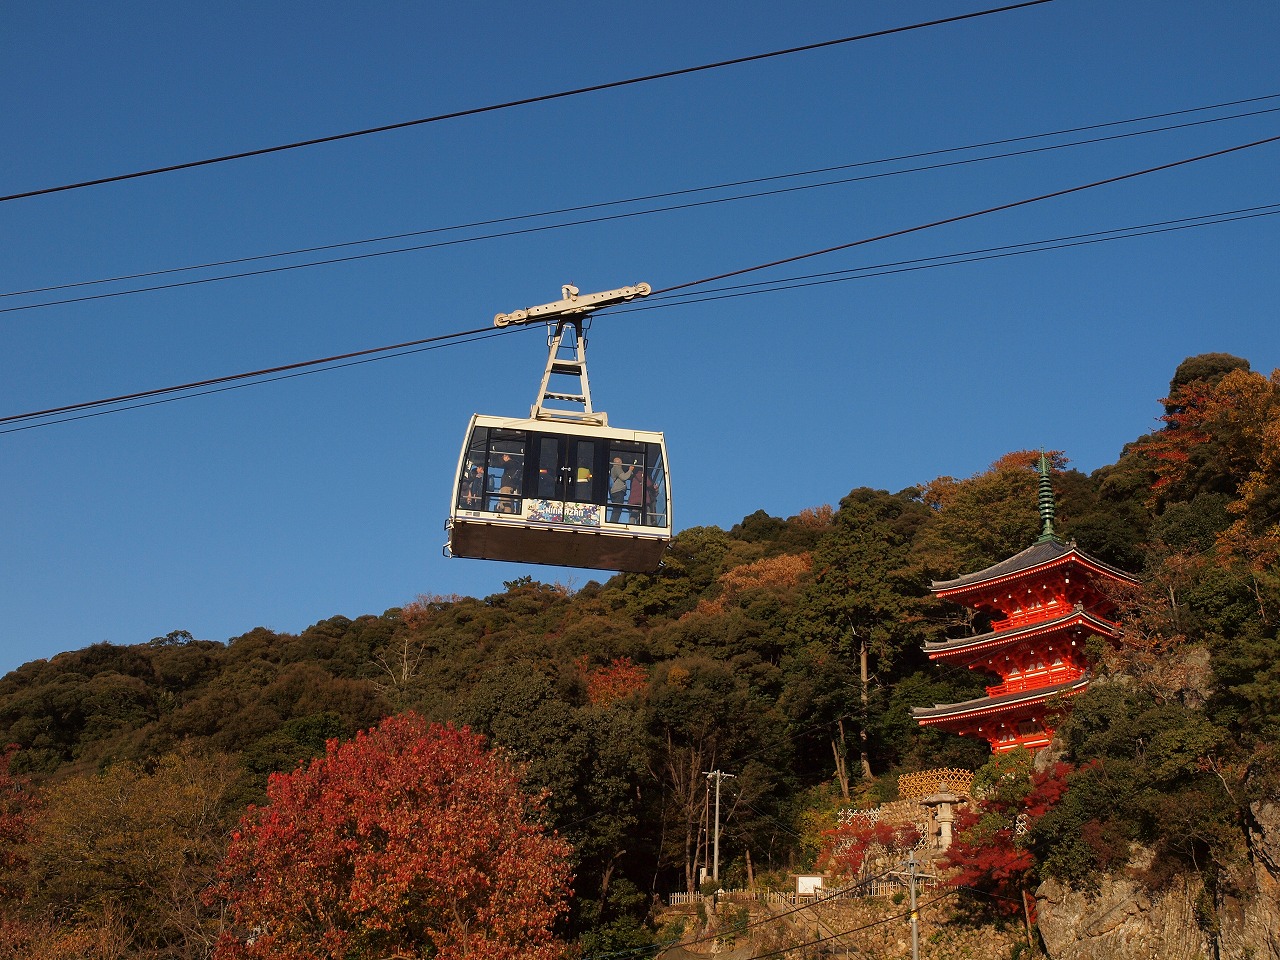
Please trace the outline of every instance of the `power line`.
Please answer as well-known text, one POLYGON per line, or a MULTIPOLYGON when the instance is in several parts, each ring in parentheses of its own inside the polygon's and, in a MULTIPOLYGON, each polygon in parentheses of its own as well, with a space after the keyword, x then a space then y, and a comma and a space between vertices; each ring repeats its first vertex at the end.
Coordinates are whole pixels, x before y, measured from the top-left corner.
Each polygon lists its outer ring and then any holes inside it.
POLYGON ((1131 239, 1280 214, 1280 204, 1268 204, 1255 207, 1201 216, 1055 238, 840 270, 713 288, 705 293, 658 296, 651 302, 631 304, 611 310, 609 316, 778 292, 812 286, 874 278, 896 274, 1023 255, 1126 239, 1131 239))
POLYGON ((1280 141, 1280 134, 1258 140, 1135 171, 1026 198, 866 238, 719 274, 654 290, 659 294, 672 292, 837 252, 858 246, 959 222, 1127 180, 1280 141))
POLYGON ((394 351, 494 332, 494 327, 484 327, 381 347, 373 348, 251 371, 166 387, 136 392, 98 400, 61 406, 24 414, 0 417, 0 424, 49 417, 54 415, 139 400, 277 374, 394 351))
MULTIPOLYGON (((697 286, 815 257, 884 239, 904 235, 1110 184, 1279 141, 1278 135, 1267 138, 1056 191, 879 235, 671 286, 655 290, 659 295, 676 293, 697 286)), ((306 361, 163 388, 161 388, 0 418, 0 424, 44 418, 66 413, 140 400, 347 360, 492 332, 492 328, 486 327, 306 361)), ((16 432, 12 429, 0 433, 16 432)))
MULTIPOLYGON (((835 940, 897 920, 905 919, 910 917, 912 911, 906 911, 901 913, 895 914, 826 936, 807 941, 801 944, 793 945, 777 949, 771 952, 755 955, 756 960, 784 956, 794 950, 835 940)), ((917 911, 938 902, 947 897, 955 895, 955 890, 950 890, 916 906, 917 911)))
POLYGON ((409 120, 203 159, 0 196, 0 202, 28 198, 227 162, 392 131, 420 125, 456 119, 681 76, 805 52, 937 26, 949 24, 1052 2, 1054 0, 1024 0, 1018 3, 979 11, 772 51, 613 81, 409 120))
POLYGON ((235 383, 203 390, 168 396, 153 400, 146 400, 107 409, 99 409, 93 412, 66 416, 6 429, 0 429, 0 435, 21 432, 41 427, 104 416, 109 414, 225 392, 365 364, 492 338, 529 329, 524 327, 511 327, 499 330, 484 328, 484 332, 473 336, 449 335, 455 338, 451 341, 413 348, 397 353, 380 356, 370 356, 328 366, 319 366, 251 381, 235 383))
MULTIPOLYGON (((742 931, 749 931, 761 926, 777 922, 793 914, 811 909, 824 903, 843 898, 843 890, 838 889, 777 913, 773 913, 746 924, 742 931)), ((848 935, 908 917, 909 911, 895 914, 825 937, 792 945, 767 954, 760 954, 757 958, 779 956, 798 949, 848 935)), ((589 954, 589 960, 603 960, 610 958, 638 955, 649 951, 651 947, 644 946, 603 953, 589 954)), ((660 946, 667 947, 674 946, 689 947, 712 942, 722 938, 723 934, 717 933, 685 941, 672 941, 660 946)), ((953 888, 919 905, 918 910, 956 894, 953 888)), ((876 876, 868 878, 866 882, 880 879, 888 875, 889 870, 876 876)))
MULTIPOLYGON (((703 294, 678 293, 656 298, 658 302, 633 305, 611 310, 609 316, 780 292, 812 286, 869 279, 896 274, 1043 252, 1085 245, 1139 237, 1280 214, 1280 203, 1144 226, 1156 228, 1129 227, 1078 235, 1089 239, 1059 238, 918 259, 718 288, 703 294)), ((411 343, 360 352, 379 355, 352 362, 330 364, 331 357, 289 366, 315 368, 300 372, 170 397, 163 401, 149 401, 117 406, 91 414, 64 417, 7 429, 0 429, 0 435, 178 400, 207 395, 380 360, 409 355, 438 347, 413 348, 411 343), (395 353, 403 345, 410 348, 395 353)), ((0 418, 0 423, 51 416, 52 411, 0 418)), ((454 343, 465 343, 490 338, 484 335, 469 336, 465 331, 454 343)), ((65 412, 102 405, 111 401, 96 401, 66 408, 65 412)), ((496 332, 484 327, 489 335, 500 335, 529 327, 512 327, 496 332)), ((175 392, 186 387, 156 390, 153 395, 175 392)), ((240 374, 225 380, 247 379, 255 374, 240 374)), ((797 732, 809 732, 826 723, 797 732)))
MULTIPOLYGON (((0 314, 97 300, 358 261, 449 246, 619 220, 783 194, 1028 155, 1280 112, 1279 106, 1229 115, 1026 149, 888 171, 639 210, 407 246, 373 252, 172 282, 0 308, 0 314)), ((1272 99, 1280 95, 1269 95, 1241 101, 1190 108, 1166 113, 998 140, 710 185, 478 221, 197 264, 0 293, 0 299, 148 278, 293 256, 517 222, 799 178, 1033 140, 1272 99)))

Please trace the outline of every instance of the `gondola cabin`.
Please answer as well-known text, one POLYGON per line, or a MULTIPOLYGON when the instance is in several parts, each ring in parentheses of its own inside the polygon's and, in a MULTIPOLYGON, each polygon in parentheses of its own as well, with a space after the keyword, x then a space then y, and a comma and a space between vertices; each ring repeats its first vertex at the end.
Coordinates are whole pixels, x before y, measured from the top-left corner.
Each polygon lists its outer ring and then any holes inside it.
POLYGON ((651 571, 657 569, 671 535, 665 444, 661 433, 479 415, 473 416, 459 463, 449 549, 454 556, 625 571, 651 571))
POLYGON ((494 321, 499 326, 551 318, 555 332, 549 336, 549 355, 538 398, 528 418, 518 419, 478 414, 472 417, 459 459, 445 553, 458 557, 637 572, 657 570, 671 537, 671 506, 665 442, 661 432, 622 429, 609 426, 606 413, 593 411, 586 372, 584 328, 591 309, 649 293, 647 283, 579 298, 576 288, 565 286, 563 301, 499 316, 494 321), (555 387, 554 379, 577 378, 571 392, 555 387), (563 409, 566 403, 583 409, 563 409))

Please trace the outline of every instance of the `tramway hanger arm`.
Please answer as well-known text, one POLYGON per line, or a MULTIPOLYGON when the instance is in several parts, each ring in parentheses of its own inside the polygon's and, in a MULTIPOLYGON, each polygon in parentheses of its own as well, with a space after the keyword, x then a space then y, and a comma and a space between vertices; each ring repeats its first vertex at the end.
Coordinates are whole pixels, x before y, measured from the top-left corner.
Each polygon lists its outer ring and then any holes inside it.
POLYGON ((495 316, 495 327, 545 322, 548 328, 548 358, 537 396, 530 415, 535 420, 565 421, 608 426, 607 413, 593 409, 587 371, 585 333, 594 310, 649 294, 652 288, 646 282, 608 291, 583 296, 575 286, 567 284, 562 287, 562 300, 495 316), (582 409, 566 409, 562 404, 568 404, 582 409))
POLYGON ((562 299, 554 302, 506 313, 498 313, 493 320, 496 327, 512 325, 555 320, 562 317, 571 317, 586 314, 602 307, 649 295, 652 288, 647 282, 607 291, 584 295, 573 285, 563 285, 562 290, 562 299))

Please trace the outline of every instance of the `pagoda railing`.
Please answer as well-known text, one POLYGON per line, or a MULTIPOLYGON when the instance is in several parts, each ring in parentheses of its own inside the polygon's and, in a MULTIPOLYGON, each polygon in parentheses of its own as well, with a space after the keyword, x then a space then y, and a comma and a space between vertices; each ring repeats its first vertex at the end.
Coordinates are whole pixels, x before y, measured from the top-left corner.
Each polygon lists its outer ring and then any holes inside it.
POLYGON ((1000 684, 986 687, 987 695, 993 697, 1039 689, 1079 679, 1084 673, 1083 669, 1067 666, 1062 666, 1026 673, 1006 680, 1000 684))
POLYGON ((1037 730, 1023 734, 1015 734, 992 741, 992 747, 994 752, 1002 752, 1019 747, 1023 747, 1034 750, 1048 745, 1052 741, 1053 731, 1049 730, 1037 730))
POLYGON ((1072 606, 1064 601, 1036 606, 1028 609, 1019 610, 1007 613, 1004 619, 992 623, 992 628, 998 631, 1030 625, 1039 622, 1058 618, 1071 610, 1072 606))

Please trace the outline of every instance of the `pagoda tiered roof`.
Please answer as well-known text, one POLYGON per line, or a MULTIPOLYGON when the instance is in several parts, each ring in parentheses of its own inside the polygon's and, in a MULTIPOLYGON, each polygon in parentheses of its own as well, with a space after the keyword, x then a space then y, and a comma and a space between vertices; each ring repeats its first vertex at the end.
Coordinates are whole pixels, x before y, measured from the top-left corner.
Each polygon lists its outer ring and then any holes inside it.
POLYGON ((1044 706, 1050 698, 1074 695, 1088 688, 1088 666, 1083 641, 1093 636, 1115 639, 1119 626, 1110 619, 1118 607, 1117 590, 1138 585, 1136 578, 1079 550, 1074 541, 1065 543, 1054 532, 1055 507, 1050 480, 1051 463, 1043 452, 1038 463, 1041 535, 1030 547, 983 569, 930 585, 935 596, 967 606, 990 620, 990 630, 977 635, 927 643, 924 648, 930 660, 959 661, 970 668, 996 674, 1001 682, 987 686, 985 696, 958 703, 912 708, 913 718, 923 725, 935 725, 958 734, 986 739, 996 752, 1022 746, 1037 749, 1050 744, 1054 732, 1044 706))
POLYGON ((1055 538, 1044 538, 1011 557, 978 571, 945 581, 933 581, 931 588, 941 599, 975 588, 987 587, 1032 575, 1038 576, 1059 567, 1075 564, 1107 577, 1131 584, 1138 583, 1136 578, 1079 550, 1074 541, 1065 543, 1055 538))

